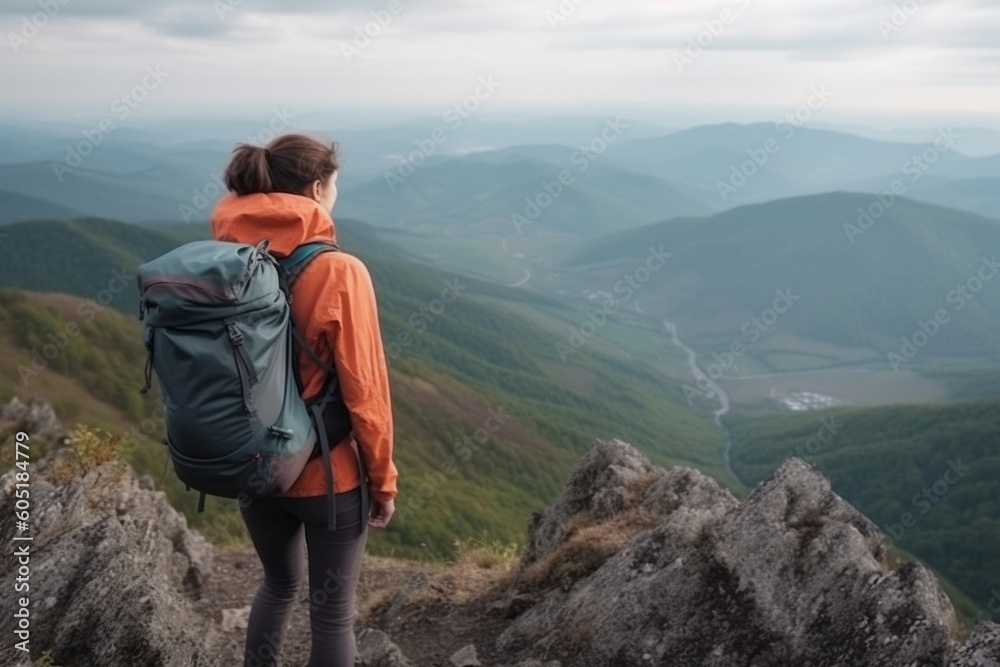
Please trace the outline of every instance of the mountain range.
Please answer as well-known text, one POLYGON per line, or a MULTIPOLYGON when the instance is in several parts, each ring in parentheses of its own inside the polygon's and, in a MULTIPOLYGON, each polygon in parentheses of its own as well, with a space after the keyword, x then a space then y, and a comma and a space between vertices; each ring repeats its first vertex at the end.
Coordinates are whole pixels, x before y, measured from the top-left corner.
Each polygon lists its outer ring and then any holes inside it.
MULTIPOLYGON (((374 552, 426 559, 454 556, 456 537, 521 542, 525 518, 552 501, 573 463, 595 437, 631 441, 655 463, 694 465, 739 495, 802 448, 830 476, 835 489, 874 519, 890 537, 903 525, 899 547, 947 574, 977 605, 986 603, 996 565, 990 540, 974 550, 962 545, 995 531, 996 402, 1000 365, 993 339, 1000 325, 998 194, 1000 157, 967 148, 982 132, 943 128, 938 148, 932 132, 868 136, 785 125, 716 125, 679 131, 634 123, 611 141, 597 142, 607 118, 533 124, 473 123, 451 130, 430 155, 414 157, 439 123, 432 118, 389 128, 330 133, 343 140, 343 177, 336 217, 343 247, 365 259, 376 285, 394 391, 402 490, 397 527, 372 540, 374 552), (447 475, 442 466, 491 415, 510 416, 482 449, 447 475), (926 484, 931 490, 957 459, 974 467, 925 514, 910 501, 926 484), (462 296, 441 310, 435 303, 447 284, 462 296), (711 375, 717 383, 707 389, 698 375, 711 375), (906 511, 918 521, 904 527, 906 511)), ((58 174, 53 166, 78 139, 70 127, 54 132, 0 126, 5 148, 0 160, 0 400, 39 392, 67 417, 128 434, 151 418, 156 397, 138 395, 144 359, 132 275, 138 264, 184 242, 208 236, 206 219, 221 188, 217 177, 234 140, 254 139, 254 123, 197 132, 169 122, 156 131, 120 128, 69 172, 58 174)), ((164 468, 155 429, 129 459, 140 472, 150 474, 191 521, 221 542, 241 540, 239 531, 212 527, 227 505, 211 498, 205 515, 194 514, 194 498, 164 468)))

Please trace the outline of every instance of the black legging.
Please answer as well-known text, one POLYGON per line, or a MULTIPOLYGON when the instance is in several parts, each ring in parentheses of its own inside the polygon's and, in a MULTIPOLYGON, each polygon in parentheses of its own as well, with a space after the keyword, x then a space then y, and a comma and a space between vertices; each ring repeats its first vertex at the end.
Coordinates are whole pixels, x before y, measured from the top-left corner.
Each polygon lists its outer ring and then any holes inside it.
POLYGON ((244 667, 273 667, 305 566, 301 555, 303 535, 308 549, 310 618, 312 638, 311 655, 308 667, 353 667, 356 649, 353 628, 355 612, 355 592, 367 536, 367 523, 361 515, 361 487, 336 495, 336 532, 327 530, 327 496, 300 498, 271 497, 252 501, 240 510, 264 569, 264 579, 254 599, 248 623, 244 667))

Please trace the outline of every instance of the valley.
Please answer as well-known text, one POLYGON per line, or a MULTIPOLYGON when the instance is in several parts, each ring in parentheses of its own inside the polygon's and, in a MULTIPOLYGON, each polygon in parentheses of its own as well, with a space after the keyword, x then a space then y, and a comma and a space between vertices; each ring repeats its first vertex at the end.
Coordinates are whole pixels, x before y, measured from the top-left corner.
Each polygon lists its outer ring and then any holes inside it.
MULTIPOLYGON (((452 555, 456 537, 521 543, 524 518, 551 502, 563 477, 594 438, 625 438, 660 465, 691 464, 740 496, 790 454, 813 460, 831 477, 836 491, 890 528, 910 487, 893 482, 874 489, 857 485, 879 451, 878 475, 902 466, 909 486, 933 482, 943 457, 961 455, 981 477, 899 542, 900 552, 928 561, 976 601, 986 599, 996 561, 983 550, 967 561, 927 540, 994 520, 994 506, 965 496, 986 493, 999 447, 985 415, 1000 392, 1000 283, 991 282, 1000 236, 990 185, 1000 174, 995 157, 963 155, 959 141, 920 182, 879 210, 877 186, 921 144, 879 141, 832 130, 798 130, 732 201, 719 201, 713 185, 736 159, 772 133, 765 126, 708 126, 662 135, 650 126, 578 168, 571 144, 552 143, 553 129, 533 133, 536 143, 510 142, 508 126, 484 124, 468 130, 480 149, 436 154, 390 191, 382 173, 422 125, 344 135, 344 153, 351 158, 335 217, 342 246, 367 262, 376 286, 393 383, 401 482, 399 526, 372 541, 374 553, 433 560, 452 555), (451 475, 440 467, 468 434, 497 412, 510 416, 483 449, 451 475), (962 422, 961 435, 928 440, 918 431, 897 432, 907 417, 934 415, 936 434, 962 422), (445 285, 461 285, 456 299, 438 312, 428 309, 445 285), (823 423, 847 426, 814 451, 823 423), (984 417, 964 418, 975 407, 984 417)), ((227 144, 190 135, 168 141, 163 131, 118 136, 49 195, 47 164, 61 140, 16 140, 0 162, 0 275, 5 372, 0 399, 40 392, 64 415, 113 430, 135 432, 155 407, 137 395, 143 361, 132 272, 140 263, 188 240, 204 238, 227 144), (54 359, 39 362, 38 351, 72 323, 80 330, 54 359), (111 346, 105 357, 88 351, 111 346)), ((193 513, 194 500, 164 469, 164 453, 155 447, 161 423, 130 451, 132 464, 154 477, 193 524, 221 543, 245 539, 223 502, 211 498, 205 516, 193 513)), ((580 141, 606 121, 594 119, 564 128, 580 141)))

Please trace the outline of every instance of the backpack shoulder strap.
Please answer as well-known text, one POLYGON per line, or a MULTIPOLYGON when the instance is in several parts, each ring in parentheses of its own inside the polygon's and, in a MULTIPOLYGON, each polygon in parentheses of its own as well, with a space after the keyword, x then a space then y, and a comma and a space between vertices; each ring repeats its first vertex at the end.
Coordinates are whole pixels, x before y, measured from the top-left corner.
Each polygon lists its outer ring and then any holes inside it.
POLYGON ((315 257, 324 252, 334 252, 339 251, 339 247, 336 243, 320 241, 299 245, 286 257, 277 259, 277 263, 283 274, 286 286, 289 290, 302 272, 315 257))
MULTIPOLYGON (((328 530, 335 531, 336 523, 335 496, 329 438, 324 427, 323 413, 329 403, 339 399, 339 385, 336 370, 319 358, 296 325, 291 321, 291 329, 294 339, 312 360, 327 373, 327 379, 324 384, 325 391, 309 408, 317 429, 321 455, 327 481, 327 496, 328 530)), ((283 288, 290 304, 292 286, 302 272, 314 258, 323 253, 339 251, 339 247, 335 243, 325 242, 315 242, 298 246, 287 257, 277 260, 283 288)), ((364 464, 359 462, 362 479, 362 526, 367 518, 367 486, 364 464)), ((297 363, 293 365, 296 382, 301 393, 303 387, 297 363)))
MULTIPOLYGON (((283 289, 290 304, 292 299, 291 289, 295 282, 311 261, 324 252, 336 252, 340 250, 336 243, 323 241, 303 244, 298 246, 287 256, 276 260, 279 270, 283 289)), ((292 333, 296 341, 307 354, 311 360, 331 375, 332 390, 336 390, 336 370, 319 358, 296 325, 292 321, 291 325, 292 333)), ((296 364, 295 373, 298 386, 302 390, 302 385, 296 364)))
MULTIPOLYGON (((290 304, 292 300, 291 289, 295 282, 311 261, 324 252, 334 252, 339 251, 339 247, 336 243, 320 241, 299 245, 287 256, 276 260, 283 288, 290 304)), ((298 327, 292 322, 292 332, 296 341, 306 352, 312 361, 329 373, 337 372, 318 357, 308 344, 298 327)))

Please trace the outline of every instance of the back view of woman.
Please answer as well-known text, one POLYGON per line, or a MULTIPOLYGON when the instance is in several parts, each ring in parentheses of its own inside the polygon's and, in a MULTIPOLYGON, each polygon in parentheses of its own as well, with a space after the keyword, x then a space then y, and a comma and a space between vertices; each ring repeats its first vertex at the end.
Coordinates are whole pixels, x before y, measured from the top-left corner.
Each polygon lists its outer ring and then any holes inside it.
MULTIPOLYGON (((294 283, 290 315, 319 360, 335 369, 354 432, 338 443, 330 442, 336 507, 336 530, 327 529, 327 476, 322 457, 312 458, 288 492, 242 505, 241 513, 264 569, 264 578, 253 601, 247 633, 244 667, 274 666, 307 563, 302 557, 304 541, 307 552, 312 647, 308 667, 353 667, 355 594, 368 528, 385 528, 394 512, 397 472, 393 460, 393 426, 388 377, 373 286, 367 269, 359 259, 343 252, 325 252, 314 257, 294 283), (362 484, 372 497, 370 511, 363 517, 362 484), (364 480, 360 460, 367 474, 364 480)), ((275 257, 287 256, 300 244, 322 241, 336 243, 336 230, 331 215, 337 196, 337 146, 298 133, 279 136, 264 148, 241 144, 236 148, 224 175, 230 194, 220 200, 212 214, 212 232, 215 239, 255 245, 266 238, 275 257)), ((296 349, 304 398, 307 402, 325 389, 326 372, 302 349, 296 349)))

